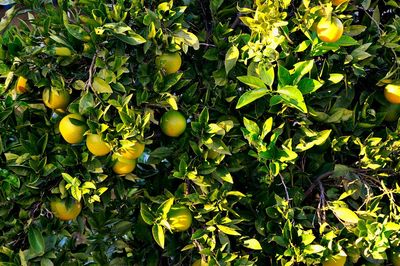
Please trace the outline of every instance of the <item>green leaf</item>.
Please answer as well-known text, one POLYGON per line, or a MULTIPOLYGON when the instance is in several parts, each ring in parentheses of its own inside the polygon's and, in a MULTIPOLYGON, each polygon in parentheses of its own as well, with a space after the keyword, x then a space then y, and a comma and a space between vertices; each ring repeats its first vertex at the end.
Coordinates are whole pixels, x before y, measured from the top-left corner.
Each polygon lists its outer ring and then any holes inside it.
POLYGON ((87 189, 96 189, 96 185, 92 182, 87 181, 83 183, 82 188, 87 189))
POLYGON ((228 170, 224 167, 219 167, 214 173, 213 171, 213 175, 219 179, 220 179, 226 182, 233 184, 233 179, 231 175, 228 170))
POLYGON ((168 213, 172 206, 174 202, 174 198, 169 198, 169 199, 165 201, 158 207, 157 212, 159 215, 160 213, 164 220, 165 219, 166 219, 168 213))
POLYGON ((266 85, 270 87, 273 84, 275 77, 274 67, 271 67, 268 69, 267 70, 263 64, 260 64, 259 67, 259 75, 261 79, 266 85))
POLYGON ((85 114, 91 110, 95 106, 93 94, 92 93, 87 91, 88 92, 84 92, 79 101, 79 113, 81 114, 85 114))
POLYGON ((270 90, 266 88, 261 88, 259 89, 251 90, 246 92, 243 94, 242 94, 237 103, 236 108, 237 109, 239 109, 247 105, 260 98, 264 96, 270 92, 270 90))
POLYGON ((74 178, 70 175, 67 173, 62 173, 62 176, 65 181, 70 184, 72 184, 74 182, 74 178))
POLYGON ((332 209, 332 210, 338 219, 347 223, 355 224, 358 223, 359 219, 359 218, 356 213, 349 209, 344 207, 336 207, 332 209))
POLYGON ((1 17, 0 24, 0 32, 2 32, 11 22, 18 10, 16 7, 16 5, 13 5, 10 9, 5 12, 5 14, 1 17))
POLYGON ((244 241, 244 246, 250 249, 257 250, 262 250, 262 248, 258 240, 256 239, 249 239, 244 241))
POLYGON ((50 259, 46 258, 41 258, 40 262, 40 266, 52 266, 54 265, 52 261, 50 259))
POLYGON ((219 229, 224 233, 229 235, 233 235, 240 236, 241 234, 234 229, 230 227, 222 225, 217 225, 218 229, 219 229))
POLYGON ((295 48, 295 50, 293 51, 298 52, 302 52, 306 50, 310 45, 312 42, 310 40, 306 40, 302 42, 295 48))
POLYGON ((261 139, 264 139, 267 134, 272 130, 273 120, 273 119, 274 118, 270 117, 264 122, 261 135, 261 139))
POLYGON ((305 253, 308 254, 314 254, 319 253, 325 250, 326 248, 322 246, 317 244, 312 244, 314 245, 308 245, 304 250, 305 253))
POLYGON ((330 81, 335 84, 336 84, 340 82, 344 79, 344 75, 339 73, 330 73, 329 80, 330 81))
POLYGON ((113 35, 122 41, 128 44, 133 45, 133 46, 142 44, 146 42, 146 39, 140 35, 134 32, 130 32, 129 35, 125 35, 116 33, 113 35))
POLYGON ((235 66, 237 61, 239 57, 239 51, 237 47, 235 46, 231 46, 228 50, 225 56, 225 70, 227 74, 229 73, 231 69, 235 66))
POLYGON ((258 89, 261 88, 266 88, 266 86, 262 80, 256 77, 252 76, 240 76, 236 78, 243 83, 251 87, 252 88, 258 89))
POLYGON ((110 85, 104 80, 98 77, 94 77, 92 86, 93 90, 97 93, 112 93, 113 91, 110 85))
POLYGON ((294 65, 294 72, 292 75, 293 85, 296 85, 304 76, 305 75, 310 72, 314 65, 314 60, 308 60, 310 61, 305 61, 299 62, 294 65))
POLYGON ((292 78, 290 74, 289 70, 288 70, 284 67, 281 65, 279 65, 278 68, 278 82, 281 87, 288 85, 292 85, 292 78))
POLYGON ((121 221, 117 223, 111 228, 111 231, 112 235, 123 235, 130 231, 132 227, 133 223, 128 221, 121 221))
POLYGON ((44 239, 41 232, 36 228, 32 226, 32 227, 29 228, 28 235, 28 239, 31 251, 32 251, 35 256, 41 256, 44 254, 45 250, 45 244, 44 239))
POLYGON ((323 86, 323 83, 320 82, 314 79, 306 78, 304 78, 299 81, 298 86, 299 90, 301 91, 303 95, 306 94, 314 92, 323 86))
POLYGON ((155 218, 153 214, 151 212, 149 208, 142 202, 140 204, 140 213, 142 218, 145 223, 149 225, 153 225, 154 223, 155 218))
POLYGON ((249 132, 253 134, 258 135, 260 133, 260 129, 256 122, 253 121, 244 117, 243 119, 244 125, 249 132))
POLYGON ((164 249, 165 240, 165 236, 163 227, 161 225, 155 224, 152 227, 152 234, 154 239, 159 246, 164 249))
POLYGON ((305 113, 307 113, 307 107, 304 100, 303 96, 301 92, 298 88, 297 86, 292 86, 286 85, 286 86, 279 88, 278 87, 277 93, 279 94, 286 104, 299 110, 305 113))
POLYGON ((192 47, 196 50, 198 50, 200 46, 199 41, 196 35, 192 33, 185 29, 182 29, 177 32, 174 33, 174 36, 180 38, 182 38, 185 44, 192 47))
POLYGON ((79 187, 77 186, 72 186, 71 189, 71 194, 75 200, 76 199, 79 203, 81 201, 82 193, 79 187))

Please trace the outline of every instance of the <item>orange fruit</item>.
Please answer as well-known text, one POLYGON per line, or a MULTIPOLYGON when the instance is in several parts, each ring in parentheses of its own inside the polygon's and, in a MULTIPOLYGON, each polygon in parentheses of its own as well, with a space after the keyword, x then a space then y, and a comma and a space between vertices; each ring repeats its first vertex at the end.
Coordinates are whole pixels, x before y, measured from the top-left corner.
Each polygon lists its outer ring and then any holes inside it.
POLYGON ((93 155, 98 156, 104 156, 108 154, 111 150, 111 148, 109 144, 102 139, 101 135, 97 134, 88 134, 86 138, 86 145, 88 149, 93 155))
POLYGON ((133 144, 128 146, 128 145, 122 147, 120 151, 119 151, 121 155, 125 158, 130 159, 135 159, 139 158, 142 153, 143 153, 145 146, 146 145, 137 141, 133 144))
POLYGON ((343 3, 349 1, 347 0, 332 0, 332 4, 333 6, 337 6, 343 3))
POLYGON ((28 90, 27 79, 25 77, 21 76, 19 76, 16 84, 15 90, 18 94, 22 94, 27 92, 28 90))
POLYGON ((167 214, 168 222, 170 225, 172 230, 178 232, 187 231, 185 230, 189 229, 192 223, 192 215, 190 211, 187 207, 183 206, 173 205, 167 214))
POLYGON ((342 256, 338 254, 339 255, 331 256, 326 260, 322 263, 322 266, 344 266, 346 262, 346 256, 342 256))
POLYGON ((186 120, 184 116, 179 112, 174 110, 171 110, 167 112, 161 117, 160 123, 161 129, 164 134, 171 137, 177 137, 179 136, 185 131, 186 127, 186 120))
POLYGON ((58 200, 51 201, 50 205, 52 213, 53 213, 55 217, 59 218, 60 220, 67 221, 75 219, 80 213, 82 209, 82 206, 80 202, 74 201, 73 200, 72 204, 67 204, 66 200, 56 199, 58 200))
POLYGON ((317 25, 317 34, 320 40, 325 41, 323 42, 331 43, 335 42, 339 40, 343 34, 343 25, 341 21, 337 18, 333 16, 330 20, 326 18, 322 18, 317 25))
POLYGON ((65 90, 59 90, 47 88, 43 91, 42 95, 42 99, 45 105, 51 109, 55 110, 56 109, 60 109, 64 110, 68 105, 70 100, 70 96, 68 92, 65 90))
POLYGON ((384 95, 388 102, 395 104, 400 104, 400 84, 387 84, 384 90, 384 95))
POLYGON ((113 159, 115 160, 112 170, 117 174, 121 175, 125 175, 130 173, 135 169, 136 165, 136 160, 128 159, 123 157, 121 154, 117 153, 113 155, 113 159))
POLYGON ((175 53, 166 53, 161 55, 156 58, 156 62, 157 66, 161 68, 166 74, 170 74, 175 73, 180 69, 182 62, 181 56, 177 52, 175 53))
POLYGON ((83 125, 78 125, 73 123, 71 120, 72 119, 78 120, 84 122, 84 119, 81 115, 77 114, 70 114, 66 116, 60 121, 59 128, 59 130, 64 140, 71 144, 76 144, 82 142, 86 130, 86 126, 82 124, 83 125))

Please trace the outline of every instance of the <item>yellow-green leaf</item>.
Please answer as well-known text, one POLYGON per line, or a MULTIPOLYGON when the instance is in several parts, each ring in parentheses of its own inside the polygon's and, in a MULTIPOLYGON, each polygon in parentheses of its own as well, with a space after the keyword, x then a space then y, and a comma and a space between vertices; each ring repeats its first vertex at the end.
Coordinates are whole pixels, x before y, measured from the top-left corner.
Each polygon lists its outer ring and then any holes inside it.
POLYGON ((94 77, 92 86, 94 91, 98 93, 112 93, 113 91, 110 85, 104 80, 98 77, 94 77))
POLYGON ((258 240, 254 239, 249 239, 244 241, 244 246, 250 249, 257 250, 262 250, 262 248, 258 240))
POLYGON ((359 218, 356 213, 349 209, 344 207, 337 207, 332 210, 337 218, 344 222, 349 223, 355 224, 358 223, 359 219, 359 218))

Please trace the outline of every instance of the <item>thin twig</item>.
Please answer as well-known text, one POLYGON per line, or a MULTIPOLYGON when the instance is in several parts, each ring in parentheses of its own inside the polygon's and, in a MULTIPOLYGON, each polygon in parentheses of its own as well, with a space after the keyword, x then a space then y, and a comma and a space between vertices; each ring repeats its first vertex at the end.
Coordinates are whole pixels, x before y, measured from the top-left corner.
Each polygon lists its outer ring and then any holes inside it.
POLYGON ((240 22, 241 21, 240 18, 242 14, 240 13, 238 13, 234 21, 231 26, 232 29, 235 29, 240 22))
POLYGON ((283 175, 280 173, 279 174, 280 178, 285 191, 286 196, 286 200, 290 203, 290 198, 287 187, 285 183, 283 175))
POLYGON ((95 53, 92 59, 91 66, 90 64, 89 71, 89 75, 88 79, 85 84, 85 90, 87 90, 87 88, 91 88, 93 91, 92 82, 92 77, 95 70, 95 62, 97 57, 97 53, 95 53))
POLYGON ((325 204, 326 206, 325 194, 325 190, 321 181, 318 181, 318 183, 320 191, 320 198, 318 206, 318 211, 317 209, 319 220, 320 225, 326 221, 325 204))
POLYGON ((314 189, 321 181, 321 180, 326 178, 332 175, 333 173, 333 171, 329 171, 315 178, 314 181, 305 193, 304 198, 306 198, 311 194, 314 189))

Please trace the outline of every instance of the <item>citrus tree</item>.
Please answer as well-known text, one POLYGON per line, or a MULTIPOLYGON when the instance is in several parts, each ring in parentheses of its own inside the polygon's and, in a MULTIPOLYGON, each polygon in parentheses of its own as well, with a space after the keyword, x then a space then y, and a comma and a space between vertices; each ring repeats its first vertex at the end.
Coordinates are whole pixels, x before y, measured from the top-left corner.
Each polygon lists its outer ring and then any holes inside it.
POLYGON ((69 1, 19 0, 0 22, 0 238, 0 265, 346 265, 399 265, 400 217, 399 195, 400 149, 400 4, 393 0, 295 0, 205 0, 158 1, 142 0, 83 0, 69 1), (20 14, 27 14, 28 20, 17 20, 20 14))

